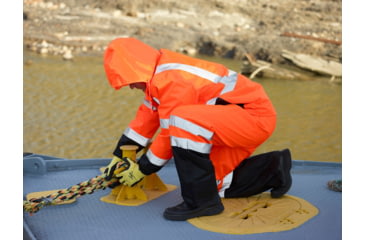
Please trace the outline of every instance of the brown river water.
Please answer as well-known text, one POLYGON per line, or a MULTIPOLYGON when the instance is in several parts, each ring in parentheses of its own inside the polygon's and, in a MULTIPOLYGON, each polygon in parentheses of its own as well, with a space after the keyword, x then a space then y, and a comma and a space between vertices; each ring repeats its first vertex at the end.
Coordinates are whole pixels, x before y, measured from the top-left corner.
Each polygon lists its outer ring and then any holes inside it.
MULTIPOLYGON (((23 152, 28 152, 72 159, 97 158, 110 158, 118 139, 134 115, 143 98, 143 93, 138 90, 132 90, 126 88, 116 91, 109 86, 104 73, 102 56, 83 56, 77 57, 72 61, 63 61, 60 57, 50 56, 44 57, 24 50, 23 87, 23 152)), ((264 86, 267 93, 271 98, 278 114, 277 126, 273 135, 262 145, 258 148, 254 154, 287 148, 291 150, 293 159, 300 160, 335 162, 342 162, 342 86, 338 84, 333 84, 326 80, 303 81, 268 79, 253 79, 264 86)), ((240 71, 240 62, 228 59, 201 57, 210 60, 220 62, 235 71, 240 71)))

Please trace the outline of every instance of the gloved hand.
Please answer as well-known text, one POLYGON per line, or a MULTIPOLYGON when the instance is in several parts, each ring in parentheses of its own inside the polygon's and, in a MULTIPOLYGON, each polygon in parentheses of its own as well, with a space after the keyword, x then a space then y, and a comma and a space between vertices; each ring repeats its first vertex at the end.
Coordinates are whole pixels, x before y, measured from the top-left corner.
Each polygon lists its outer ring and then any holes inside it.
POLYGON ((114 172, 116 168, 116 164, 121 161, 123 161, 118 157, 114 156, 109 164, 104 171, 104 175, 105 173, 106 175, 105 179, 109 181, 111 180, 114 174, 114 172))
POLYGON ((139 164, 128 158, 123 158, 122 162, 123 161, 125 162, 126 168, 119 173, 116 174, 116 177, 119 178, 119 182, 122 184, 129 186, 133 186, 142 180, 145 176, 139 169, 139 164))

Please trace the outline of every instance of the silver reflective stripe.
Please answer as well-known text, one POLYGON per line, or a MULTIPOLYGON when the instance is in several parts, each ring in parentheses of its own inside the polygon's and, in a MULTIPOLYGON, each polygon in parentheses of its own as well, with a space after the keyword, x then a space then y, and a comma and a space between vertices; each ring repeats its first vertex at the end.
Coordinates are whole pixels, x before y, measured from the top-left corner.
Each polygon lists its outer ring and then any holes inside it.
POLYGON ((220 81, 221 77, 221 76, 218 75, 195 66, 188 65, 176 63, 166 63, 168 64, 163 64, 158 66, 155 74, 161 73, 161 72, 169 70, 182 70, 198 76, 206 79, 213 82, 217 83, 220 81))
POLYGON ((145 99, 144 100, 143 102, 146 107, 153 110, 156 110, 156 107, 152 106, 151 102, 145 99))
POLYGON ((224 195, 225 190, 229 188, 232 182, 233 175, 233 171, 231 172, 224 177, 222 186, 220 190, 219 189, 219 194, 221 198, 225 197, 225 193, 224 195))
POLYGON ((237 74, 235 71, 229 69, 228 72, 228 74, 229 76, 237 74))
POLYGON ((124 132, 124 136, 125 135, 129 138, 133 140, 139 144, 143 146, 147 146, 148 142, 149 144, 150 139, 143 136, 138 133, 132 129, 128 127, 124 132))
POLYGON ((196 142, 189 139, 184 138, 180 138, 172 136, 171 137, 171 146, 179 147, 185 149, 191 150, 202 153, 207 154, 209 154, 211 150, 212 145, 207 143, 196 142))
MULTIPOLYGON (((174 63, 168 63, 160 65, 156 68, 156 70, 155 74, 170 70, 182 70, 206 79, 212 82, 217 83, 221 83, 225 85, 225 86, 221 92, 220 95, 229 92, 233 90, 236 84, 237 77, 237 73, 231 70, 229 70, 228 76, 224 76, 222 77, 218 75, 198 67, 193 66, 184 64, 174 63)), ((214 105, 216 101, 217 98, 212 98, 205 103, 208 105, 214 105)))
POLYGON ((160 105, 160 101, 155 97, 153 97, 153 100, 160 105))
MULTIPOLYGON (((221 78, 220 83, 222 83, 224 84, 224 88, 222 90, 219 95, 223 95, 225 93, 232 91, 235 87, 237 80, 237 73, 231 70, 229 70, 229 75, 221 78)), ((210 99, 205 103, 208 105, 215 105, 217 98, 217 97, 210 99)))
POLYGON ((237 77, 237 73, 235 73, 233 74, 228 76, 222 77, 222 78, 220 82, 221 84, 222 82, 225 86, 221 92, 220 95, 224 94, 225 93, 229 92, 233 90, 236 84, 237 77))
POLYGON ((193 134, 197 136, 201 136, 208 140, 211 140, 214 133, 215 132, 213 132, 202 127, 196 124, 184 119, 177 116, 172 115, 170 118, 169 124, 173 126, 177 127, 193 134))
POLYGON ((166 164, 169 160, 170 159, 162 159, 153 154, 151 150, 148 150, 146 154, 146 155, 151 163, 157 166, 162 166, 166 164))
POLYGON ((160 126, 161 128, 168 129, 169 125, 169 119, 160 119, 160 126))
POLYGON ((216 96, 215 98, 213 98, 207 101, 206 104, 209 105, 215 105, 217 98, 216 96))

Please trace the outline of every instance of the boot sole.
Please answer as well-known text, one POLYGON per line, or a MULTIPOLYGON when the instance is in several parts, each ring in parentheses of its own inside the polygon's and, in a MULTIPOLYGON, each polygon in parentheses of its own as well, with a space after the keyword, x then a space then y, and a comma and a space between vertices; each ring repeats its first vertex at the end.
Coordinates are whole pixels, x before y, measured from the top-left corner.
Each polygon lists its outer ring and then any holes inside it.
POLYGON ((165 211, 163 215, 166 219, 176 221, 184 221, 192 218, 204 216, 209 216, 216 215, 224 211, 224 206, 222 205, 216 205, 211 207, 200 209, 194 210, 184 213, 178 214, 174 213, 170 213, 167 211, 165 211))

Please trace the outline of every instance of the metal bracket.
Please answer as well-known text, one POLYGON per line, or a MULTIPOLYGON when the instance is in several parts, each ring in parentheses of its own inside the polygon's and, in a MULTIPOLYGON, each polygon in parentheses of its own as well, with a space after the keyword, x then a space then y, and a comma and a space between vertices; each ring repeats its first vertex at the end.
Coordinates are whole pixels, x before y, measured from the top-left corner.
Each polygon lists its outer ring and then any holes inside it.
POLYGON ((45 160, 40 157, 25 157, 27 158, 23 158, 23 169, 24 173, 29 173, 38 175, 42 175, 46 173, 47 171, 46 163, 45 160))

